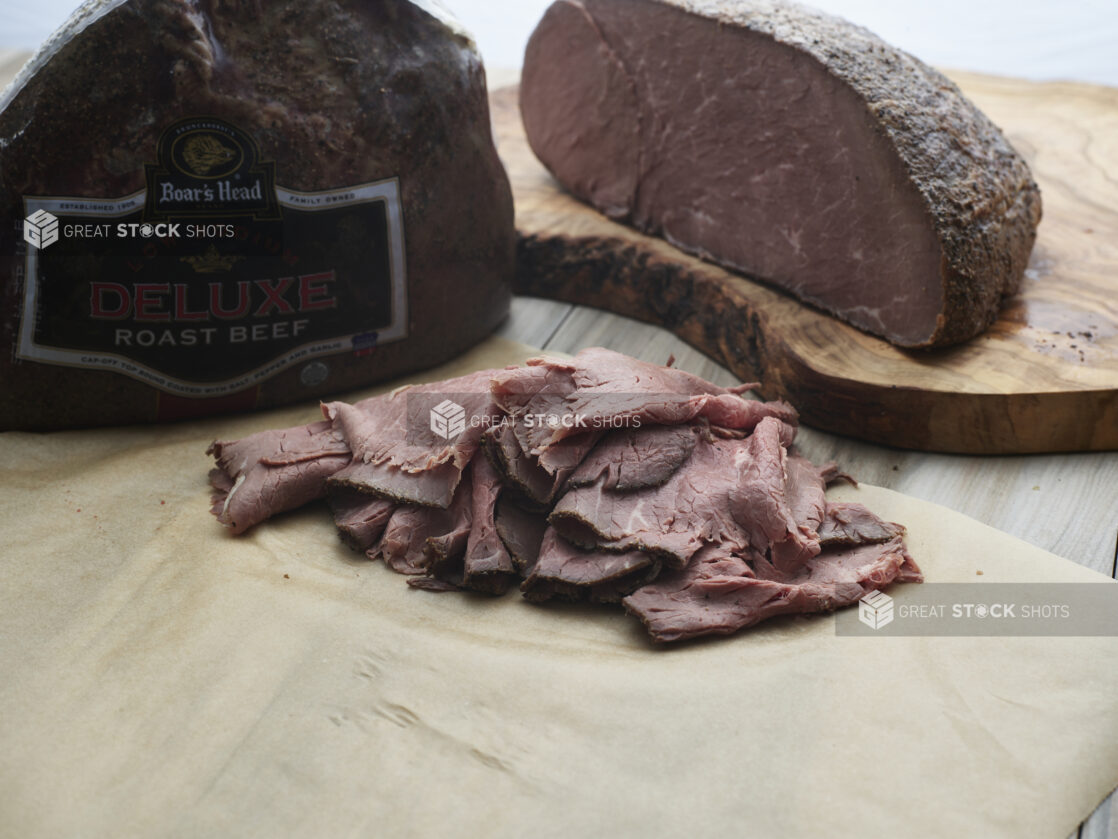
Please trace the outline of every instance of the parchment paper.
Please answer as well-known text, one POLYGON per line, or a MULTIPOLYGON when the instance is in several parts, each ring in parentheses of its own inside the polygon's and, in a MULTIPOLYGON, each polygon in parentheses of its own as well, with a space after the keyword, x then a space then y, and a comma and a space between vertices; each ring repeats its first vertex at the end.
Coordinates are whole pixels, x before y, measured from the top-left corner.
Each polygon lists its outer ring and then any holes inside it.
MULTIPOLYGON (((831 616, 786 620, 722 639, 665 649, 652 647, 636 620, 608 607, 539 607, 521 601, 415 591, 378 563, 363 561, 341 544, 322 504, 265 524, 241 538, 228 536, 207 513, 208 441, 315 419, 315 405, 295 409, 161 427, 0 436, 2 553, 0 611, 0 834, 12 837, 544 836, 1047 837, 1062 839, 1118 782, 1118 638, 836 638, 831 616)), ((1028 581, 1102 581, 1103 577, 947 510, 880 489, 842 490, 910 528, 910 549, 931 581, 1028 581)), ((494 340, 425 380, 524 359, 529 349, 494 340)))

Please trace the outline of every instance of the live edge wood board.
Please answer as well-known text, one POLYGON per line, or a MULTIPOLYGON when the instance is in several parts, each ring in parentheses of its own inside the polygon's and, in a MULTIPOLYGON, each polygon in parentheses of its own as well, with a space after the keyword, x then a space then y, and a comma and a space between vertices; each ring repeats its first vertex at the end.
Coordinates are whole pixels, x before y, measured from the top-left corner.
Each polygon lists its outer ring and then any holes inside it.
POLYGON ((962 346, 931 352, 906 352, 852 328, 776 290, 680 252, 671 245, 611 221, 564 192, 532 154, 522 130, 515 87, 498 89, 491 96, 499 152, 512 180, 519 236, 517 292, 599 307, 664 326, 748 381, 759 381, 765 398, 786 398, 799 409, 804 422, 829 431, 903 448, 962 453, 1016 453, 1118 449, 1118 89, 1066 83, 1039 83, 952 72, 963 91, 998 124, 1029 163, 1042 191, 1044 216, 1021 294, 1009 300, 989 332, 962 346))

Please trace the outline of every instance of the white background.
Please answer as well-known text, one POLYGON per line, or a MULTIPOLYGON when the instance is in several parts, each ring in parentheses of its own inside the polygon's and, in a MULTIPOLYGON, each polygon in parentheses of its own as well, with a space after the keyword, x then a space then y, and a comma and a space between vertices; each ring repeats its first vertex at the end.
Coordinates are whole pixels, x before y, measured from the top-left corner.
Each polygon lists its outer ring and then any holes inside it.
MULTIPOLYGON (((886 40, 937 66, 1038 79, 1068 79, 1118 85, 1118 0, 870 0, 815 0, 812 4, 870 28, 886 40)), ((442 0, 475 34, 487 65, 493 69, 519 67, 527 37, 551 0, 442 0)), ((34 49, 75 8, 75 0, 0 0, 0 48, 34 49)))

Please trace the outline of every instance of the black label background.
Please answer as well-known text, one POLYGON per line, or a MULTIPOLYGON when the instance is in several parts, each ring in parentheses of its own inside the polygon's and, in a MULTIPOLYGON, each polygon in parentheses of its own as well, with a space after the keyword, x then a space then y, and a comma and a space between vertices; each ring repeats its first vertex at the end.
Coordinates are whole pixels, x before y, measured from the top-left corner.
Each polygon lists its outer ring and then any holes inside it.
MULTIPOLYGON (((59 216, 61 228, 68 224, 110 224, 111 238, 64 238, 39 253, 37 321, 34 332, 35 344, 57 348, 125 356, 174 378, 201 383, 226 380, 247 373, 302 345, 385 328, 392 322, 392 298, 389 236, 385 201, 378 201, 307 212, 284 206, 282 222, 247 222, 242 219, 208 218, 204 224, 232 224, 236 235, 231 239, 149 238, 116 239, 116 224, 142 221, 140 211, 115 219, 59 216), (174 292, 159 296, 160 310, 170 312, 171 321, 136 320, 134 311, 125 320, 91 318, 92 283, 117 283, 132 291, 137 283, 185 284, 189 310, 208 310, 211 283, 220 283, 225 308, 234 308, 238 299, 238 282, 249 281, 250 313, 234 321, 214 318, 174 321, 174 292), (337 298, 337 307, 299 312, 299 277, 333 270, 336 280, 326 285, 328 295, 337 298), (267 324, 300 320, 308 322, 297 337, 232 343, 232 328, 267 324), (287 276, 295 279, 283 297, 296 312, 254 315, 267 298, 255 280, 276 281, 287 276), (221 255, 239 257, 228 270, 200 274, 184 257, 203 257, 212 249, 221 255), (199 342, 191 346, 157 346, 165 332, 179 338, 183 329, 194 329, 199 342), (152 330, 157 345, 138 347, 136 332, 152 330), (132 330, 132 348, 116 344, 117 329, 132 330), (200 329, 213 328, 210 345, 203 344, 200 329)), ((111 292, 104 297, 110 309, 119 298, 111 292)), ((180 222, 180 230, 201 222, 180 222)))

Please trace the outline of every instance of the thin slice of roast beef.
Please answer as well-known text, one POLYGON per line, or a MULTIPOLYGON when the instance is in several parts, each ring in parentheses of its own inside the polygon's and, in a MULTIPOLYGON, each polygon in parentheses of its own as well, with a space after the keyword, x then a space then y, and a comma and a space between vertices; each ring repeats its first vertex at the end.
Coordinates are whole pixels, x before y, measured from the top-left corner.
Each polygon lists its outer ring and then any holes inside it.
POLYGON ((343 438, 334 430, 329 422, 319 421, 305 426, 260 432, 236 441, 214 441, 206 451, 216 459, 216 467, 209 473, 213 490, 211 510, 221 523, 237 534, 278 513, 291 510, 323 496, 326 480, 350 461, 349 450, 343 438))
POLYGON ((332 483, 404 502, 445 508, 450 505, 464 470, 478 448, 483 431, 499 417, 490 392, 490 380, 499 370, 485 370, 440 382, 407 387, 351 405, 339 401, 323 404, 323 412, 353 451, 353 462, 333 476, 332 483))
POLYGON ((454 562, 465 550, 472 522, 471 488, 468 482, 462 482, 451 504, 447 509, 415 505, 400 505, 393 513, 378 544, 370 553, 371 557, 381 557, 392 570, 404 575, 429 575, 433 563, 448 565, 454 562))
POLYGON ((612 581, 652 565, 652 558, 646 553, 635 551, 624 553, 610 553, 583 550, 562 537, 554 528, 548 528, 543 538, 538 561, 526 583, 541 580, 559 581, 575 585, 591 585, 612 581))
POLYGON ((499 594, 507 590, 516 574, 516 567, 497 530, 495 518, 497 501, 503 489, 499 475, 486 458, 476 456, 471 466, 472 485, 473 522, 463 561, 463 586, 468 589, 499 594))
POLYGON ((602 435, 597 431, 590 431, 564 438, 551 446, 548 453, 550 471, 541 466, 538 459, 525 453, 513 428, 514 421, 506 416, 504 421, 486 431, 483 437, 487 454, 505 482, 518 491, 526 498, 542 507, 550 506, 559 492, 565 487, 567 480, 602 435))
POLYGON ((694 449, 702 428, 696 424, 669 426, 648 426, 640 428, 625 428, 612 431, 598 443, 580 465, 568 482, 571 487, 585 486, 597 482, 601 477, 603 489, 625 491, 663 485, 686 462, 694 449))
POLYGON ((530 359, 524 367, 505 370, 494 376, 492 389, 497 404, 503 411, 519 421, 513 427, 524 451, 539 458, 540 465, 550 472, 554 471, 550 448, 559 440, 588 430, 686 423, 701 417, 714 426, 749 431, 765 416, 774 416, 794 426, 798 420, 795 410, 785 403, 748 401, 738 395, 755 385, 747 384, 732 388, 722 388, 684 371, 637 360, 603 348, 588 348, 572 359, 545 357, 530 359))
POLYGON ((654 583, 644 586, 623 600, 626 609, 642 621, 654 640, 661 642, 677 641, 709 634, 729 634, 776 615, 828 611, 856 603, 861 597, 896 580, 920 581, 920 573, 898 537, 884 543, 829 549, 808 561, 794 580, 780 581, 759 578, 747 560, 711 546, 695 557, 685 570, 663 572, 654 583))
POLYGON ((518 573, 523 577, 529 576, 537 561, 544 534, 548 527, 545 513, 534 511, 528 511, 513 502, 508 494, 504 493, 498 499, 495 510, 495 524, 497 531, 511 558, 518 573))
POLYGON ((582 549, 560 536, 554 528, 548 528, 543 537, 538 560, 530 574, 520 586, 525 598, 532 601, 541 601, 555 598, 573 600, 591 600, 595 602, 619 602, 622 597, 654 579, 660 568, 660 562, 649 554, 638 551, 618 553, 582 549))
POLYGON ((771 549, 771 559, 777 570, 786 575, 793 574, 802 563, 820 551, 814 530, 822 516, 824 481, 800 458, 789 468, 787 425, 766 417, 757 427, 746 443, 745 457, 740 458, 741 476, 729 495, 736 521, 745 529, 748 544, 757 553, 763 555, 771 549), (795 516, 796 508, 804 518, 802 525, 795 516))
POLYGON ((729 496, 736 486, 740 468, 734 457, 740 452, 744 457, 745 441, 700 438, 688 462, 664 484, 627 492, 606 489, 604 476, 593 484, 571 489, 556 504, 548 520, 563 537, 585 549, 602 549, 615 552, 644 551, 658 555, 669 567, 682 568, 706 542, 730 542, 735 548, 743 549, 749 542, 734 518, 729 496))
POLYGON ((724 545, 726 551, 743 551, 751 545, 764 552, 775 541, 800 538, 785 498, 784 448, 795 429, 774 417, 766 417, 758 425, 753 434, 745 438, 717 438, 699 435, 689 460, 662 485, 626 492, 605 488, 605 476, 593 484, 569 490, 557 503, 548 521, 565 537, 581 547, 623 552, 639 549, 660 556, 669 567, 682 568, 696 551, 708 543, 724 545))
POLYGON ((498 534, 495 518, 495 509, 498 498, 503 488, 498 474, 486 458, 477 456, 469 466, 471 515, 469 530, 464 547, 459 551, 458 544, 437 540, 430 542, 433 557, 429 567, 429 578, 413 578, 408 584, 430 590, 469 590, 493 594, 504 594, 518 575, 513 560, 498 534))
POLYGON ((330 488, 342 488, 365 494, 375 494, 398 503, 446 508, 450 505, 462 476, 462 469, 452 462, 443 463, 418 471, 410 472, 392 463, 367 463, 353 460, 329 478, 330 488))
POLYGON ((396 508, 396 503, 391 500, 342 488, 329 491, 328 498, 340 537, 355 550, 365 552, 376 545, 396 508))
POLYGON ((904 534, 905 529, 902 525, 882 520, 862 504, 851 502, 827 502, 825 516, 818 529, 819 542, 824 545, 840 544, 855 545, 888 541, 904 534))

